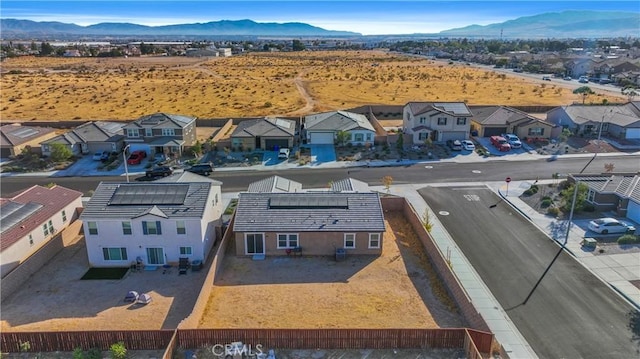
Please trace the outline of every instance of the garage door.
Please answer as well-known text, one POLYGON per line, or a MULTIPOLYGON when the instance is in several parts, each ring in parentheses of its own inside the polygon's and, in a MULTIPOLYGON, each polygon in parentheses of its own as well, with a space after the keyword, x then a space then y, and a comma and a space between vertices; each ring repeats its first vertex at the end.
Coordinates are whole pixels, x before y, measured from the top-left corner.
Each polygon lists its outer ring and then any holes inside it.
POLYGON ((454 140, 462 140, 467 138, 467 133, 463 131, 449 131, 447 132, 443 132, 442 135, 441 141, 454 140))
POLYGON ((334 136, 332 132, 311 132, 310 135, 310 143, 313 144, 334 144, 334 136))
POLYGON ((0 148, 0 158, 9 158, 10 155, 11 157, 11 149, 9 148, 0 148))
POLYGON ((635 202, 630 200, 627 209, 627 217, 637 223, 640 223, 640 203, 635 202))
POLYGON ((494 128, 490 127, 484 129, 484 137, 497 136, 506 133, 506 127, 494 128))
POLYGON ((289 144, 288 140, 286 139, 266 139, 265 142, 265 150, 274 150, 277 148, 288 148, 289 144))
POLYGON ((626 130, 626 139, 640 139, 640 128, 631 128, 626 130))

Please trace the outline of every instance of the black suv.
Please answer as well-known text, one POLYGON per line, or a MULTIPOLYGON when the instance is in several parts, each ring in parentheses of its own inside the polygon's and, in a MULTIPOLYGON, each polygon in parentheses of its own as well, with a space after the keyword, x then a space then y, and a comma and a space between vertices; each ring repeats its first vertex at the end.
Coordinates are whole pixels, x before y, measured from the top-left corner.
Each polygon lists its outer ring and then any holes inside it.
POLYGON ((146 171, 145 176, 150 178, 155 177, 165 177, 170 175, 173 174, 173 168, 168 166, 159 166, 146 171))
POLYGON ((212 164, 210 163, 198 163, 200 164, 196 164, 186 170, 188 171, 197 174, 205 176, 209 176, 209 174, 213 172, 214 168, 212 164))

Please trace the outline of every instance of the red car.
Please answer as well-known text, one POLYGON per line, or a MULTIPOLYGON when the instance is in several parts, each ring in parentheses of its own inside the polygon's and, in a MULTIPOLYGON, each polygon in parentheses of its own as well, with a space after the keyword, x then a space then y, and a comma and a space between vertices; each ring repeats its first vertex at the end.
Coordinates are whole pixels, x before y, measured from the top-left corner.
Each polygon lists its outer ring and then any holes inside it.
POLYGON ((506 152, 511 150, 511 146, 507 140, 504 137, 500 136, 491 136, 490 139, 492 144, 502 152, 506 152))
POLYGON ((127 164, 132 165, 140 164, 145 157, 146 157, 146 152, 144 151, 139 151, 141 150, 132 152, 127 160, 127 164))

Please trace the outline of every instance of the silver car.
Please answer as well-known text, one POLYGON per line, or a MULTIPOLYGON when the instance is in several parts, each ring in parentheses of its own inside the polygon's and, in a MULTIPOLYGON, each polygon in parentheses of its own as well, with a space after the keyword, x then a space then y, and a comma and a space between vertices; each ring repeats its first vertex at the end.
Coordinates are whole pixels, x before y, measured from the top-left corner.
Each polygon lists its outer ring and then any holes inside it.
POLYGON ((614 218, 601 218, 589 222, 588 229, 594 232, 602 234, 625 233, 631 233, 635 232, 636 228, 634 226, 618 220, 614 218))

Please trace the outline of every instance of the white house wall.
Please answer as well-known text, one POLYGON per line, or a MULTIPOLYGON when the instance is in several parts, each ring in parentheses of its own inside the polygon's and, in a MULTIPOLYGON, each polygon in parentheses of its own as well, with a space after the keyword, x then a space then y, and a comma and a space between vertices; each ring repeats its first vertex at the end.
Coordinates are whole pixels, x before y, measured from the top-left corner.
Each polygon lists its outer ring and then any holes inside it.
POLYGON ((63 209, 49 218, 44 222, 40 223, 31 233, 33 243, 31 246, 28 234, 3 251, 0 256, 0 276, 3 277, 56 235, 69 225, 72 221, 76 219, 76 209, 82 207, 82 202, 80 196, 72 202, 63 209), (45 237, 43 230, 44 223, 48 223, 51 219, 54 229, 54 233, 45 237), (66 216, 66 222, 62 218, 62 212, 64 209, 66 216))
POLYGON ((135 262, 137 257, 141 257, 144 263, 147 264, 147 257, 146 248, 153 247, 163 248, 167 261, 177 263, 180 257, 179 247, 192 247, 192 253, 190 257, 200 259, 204 258, 204 238, 200 218, 175 218, 167 219, 151 215, 145 216, 133 219, 116 219, 84 218, 83 226, 89 263, 93 267, 117 267, 128 266, 135 262), (103 256, 103 248, 127 248, 127 259, 121 261, 105 260, 103 256), (161 221, 161 235, 143 235, 142 221, 161 221), (122 221, 131 221, 132 235, 123 235, 122 221), (88 226, 88 222, 97 222, 98 235, 90 235, 88 226), (186 234, 177 234, 177 220, 185 222, 186 234))
POLYGON ((205 260, 204 254, 210 253, 211 248, 213 247, 216 241, 216 227, 221 227, 222 223, 222 215, 223 211, 221 190, 221 186, 212 186, 205 211, 203 216, 204 220, 200 224, 201 233, 204 233, 204 244, 203 242, 204 253, 202 256, 196 258, 195 256, 191 259, 195 259, 205 260))

